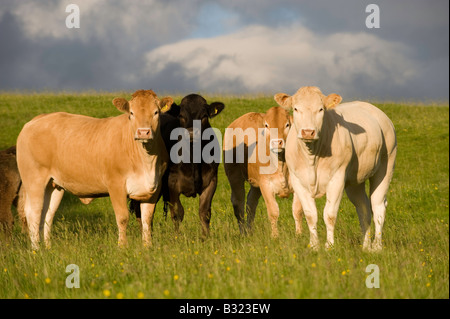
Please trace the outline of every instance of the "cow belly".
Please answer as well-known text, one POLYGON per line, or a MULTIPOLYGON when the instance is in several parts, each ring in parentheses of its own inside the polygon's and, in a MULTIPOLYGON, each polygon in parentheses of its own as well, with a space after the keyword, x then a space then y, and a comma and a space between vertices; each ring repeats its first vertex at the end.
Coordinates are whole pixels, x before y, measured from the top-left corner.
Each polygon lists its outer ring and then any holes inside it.
POLYGON ((108 194, 108 189, 100 180, 95 178, 96 175, 91 175, 91 178, 81 176, 73 175, 68 176, 60 174, 52 174, 52 183, 77 196, 83 196, 81 197, 90 196, 102 195, 108 194))
MULTIPOLYGON (((378 170, 380 162, 381 149, 383 148, 381 133, 380 131, 375 131, 375 133, 371 134, 364 143, 355 143, 356 149, 356 153, 352 160, 350 164, 352 175, 347 177, 360 184, 369 178, 378 170)), ((353 137, 355 142, 355 137, 353 137)))
MULTIPOLYGON (((176 188, 178 191, 180 193, 187 197, 196 197, 197 195, 197 191, 195 187, 195 182, 194 177, 188 176, 183 176, 177 176, 175 177, 180 180, 176 181, 174 185, 176 184, 176 188)), ((199 191, 201 191, 200 188, 199 191)))

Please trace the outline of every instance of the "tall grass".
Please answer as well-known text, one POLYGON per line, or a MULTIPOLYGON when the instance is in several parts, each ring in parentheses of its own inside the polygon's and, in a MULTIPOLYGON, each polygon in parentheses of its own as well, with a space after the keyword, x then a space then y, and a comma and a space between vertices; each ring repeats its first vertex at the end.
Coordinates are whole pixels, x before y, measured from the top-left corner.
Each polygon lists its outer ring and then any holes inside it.
MULTIPOLYGON (((9 243, 0 243, 0 298, 449 298, 449 107, 386 103, 375 103, 391 118, 397 130, 398 152, 395 174, 389 191, 387 215, 384 230, 384 250, 380 253, 367 253, 362 251, 361 233, 355 209, 345 196, 341 204, 335 232, 336 241, 334 250, 327 251, 323 248, 316 252, 307 248, 309 234, 305 220, 303 224, 304 233, 297 239, 291 211, 292 198, 285 200, 280 199, 279 239, 272 239, 264 201, 260 199, 253 233, 248 236, 240 236, 230 201, 230 188, 222 166, 219 166, 219 181, 212 208, 211 237, 202 241, 198 210, 198 198, 181 198, 186 212, 180 234, 175 234, 170 217, 164 218, 162 204, 158 204, 153 230, 154 245, 148 249, 141 246, 140 227, 133 215, 128 228, 129 246, 123 250, 117 247, 117 227, 109 198, 97 199, 86 207, 76 197, 66 193, 54 221, 52 248, 32 252, 28 237, 22 233, 16 216, 13 240, 9 243), (66 266, 74 263, 80 268, 80 288, 66 288, 66 266), (365 283, 367 275, 366 266, 376 264, 380 270, 380 288, 367 288, 365 283)), ((53 94, 0 94, 0 149, 13 145, 23 125, 37 114, 64 111, 99 117, 115 116, 119 114, 110 101, 117 96, 129 97, 130 93, 53 94)), ((212 126, 223 130, 238 116, 251 111, 264 111, 276 104, 271 97, 259 96, 234 97, 205 95, 209 102, 219 100, 225 103, 226 109, 211 121, 212 126)), ((319 218, 318 229, 321 242, 325 242, 325 225, 319 218)), ((324 199, 319 199, 318 203, 319 213, 324 209, 324 199)), ((176 103, 180 101, 182 96, 175 96, 176 103)))

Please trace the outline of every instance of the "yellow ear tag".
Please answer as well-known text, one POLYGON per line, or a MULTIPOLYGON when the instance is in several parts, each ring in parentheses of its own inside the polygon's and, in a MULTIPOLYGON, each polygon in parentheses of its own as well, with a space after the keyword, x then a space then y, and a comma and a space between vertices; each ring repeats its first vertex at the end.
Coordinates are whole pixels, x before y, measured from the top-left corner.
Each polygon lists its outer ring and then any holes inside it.
POLYGON ((161 110, 162 112, 166 112, 169 108, 169 106, 167 103, 161 110))
POLYGON ((217 107, 214 112, 214 114, 217 114, 218 112, 217 107))

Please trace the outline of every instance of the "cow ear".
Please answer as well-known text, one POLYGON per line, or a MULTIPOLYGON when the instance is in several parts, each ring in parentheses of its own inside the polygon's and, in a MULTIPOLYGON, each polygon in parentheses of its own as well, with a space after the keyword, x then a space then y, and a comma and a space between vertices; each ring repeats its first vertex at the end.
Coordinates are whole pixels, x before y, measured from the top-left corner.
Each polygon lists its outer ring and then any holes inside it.
POLYGON ((165 111, 166 114, 169 114, 175 117, 178 117, 180 113, 180 106, 178 105, 174 102, 170 107, 169 110, 165 111))
POLYGON ((172 98, 170 97, 165 97, 161 99, 159 103, 161 112, 165 113, 169 111, 170 110, 173 103, 174 102, 172 98))
POLYGON ((278 105, 287 110, 290 110, 292 107, 292 97, 284 93, 279 93, 274 96, 274 100, 278 103, 278 105))
POLYGON ((127 100, 123 98, 114 98, 112 102, 118 110, 124 113, 129 113, 129 104, 127 100))
POLYGON ((225 107, 225 106, 223 103, 219 102, 214 102, 207 106, 208 113, 210 118, 212 118, 219 114, 225 107))
POLYGON ((326 109, 331 109, 338 105, 342 100, 342 98, 340 95, 333 93, 325 97, 323 102, 326 109))

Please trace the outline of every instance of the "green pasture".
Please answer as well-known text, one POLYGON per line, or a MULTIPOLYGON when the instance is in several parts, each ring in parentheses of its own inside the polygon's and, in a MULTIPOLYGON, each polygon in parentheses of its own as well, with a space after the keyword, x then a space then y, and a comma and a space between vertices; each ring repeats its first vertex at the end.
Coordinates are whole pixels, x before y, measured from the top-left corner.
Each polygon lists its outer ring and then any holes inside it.
MULTIPOLYGON (((164 217, 162 203, 158 204, 153 230, 153 247, 142 248, 139 226, 135 217, 131 216, 128 231, 129 246, 123 249, 117 247, 117 229, 113 210, 108 198, 95 199, 90 205, 83 205, 76 197, 66 193, 54 220, 52 248, 32 251, 28 236, 22 233, 16 211, 12 242, 0 242, 0 298, 249 298, 449 298, 449 104, 379 103, 372 101, 390 117, 396 127, 398 143, 398 153, 395 172, 388 196, 388 205, 384 233, 383 251, 379 253, 363 253, 360 229, 356 211, 345 195, 341 203, 335 234, 335 248, 329 251, 322 248, 315 252, 308 248, 309 230, 303 220, 303 235, 296 237, 291 208, 292 199, 280 199, 279 238, 272 240, 264 200, 260 199, 255 221, 254 232, 248 236, 240 236, 230 200, 230 187, 221 164, 219 168, 219 180, 212 207, 211 236, 206 240, 202 240, 198 212, 198 198, 182 198, 186 213, 179 234, 175 234, 170 216, 164 217), (80 288, 66 288, 66 279, 71 273, 65 271, 69 264, 78 265, 80 273, 80 288), (380 288, 366 288, 366 277, 373 273, 365 271, 370 264, 378 265, 380 288)), ((23 125, 37 114, 62 111, 100 117, 116 116, 121 113, 110 103, 115 96, 130 97, 132 92, 112 93, 91 92, 86 94, 46 93, 0 93, 0 150, 13 145, 23 125)), ((236 117, 251 111, 264 111, 276 104, 271 96, 205 96, 209 102, 222 101, 226 106, 223 112, 210 122, 222 132, 236 117)), ((325 243, 325 225, 320 215, 318 228, 321 244, 325 243)), ((323 210, 325 199, 317 200, 319 211, 323 210)), ((174 95, 175 102, 180 102, 182 96, 174 95)))

